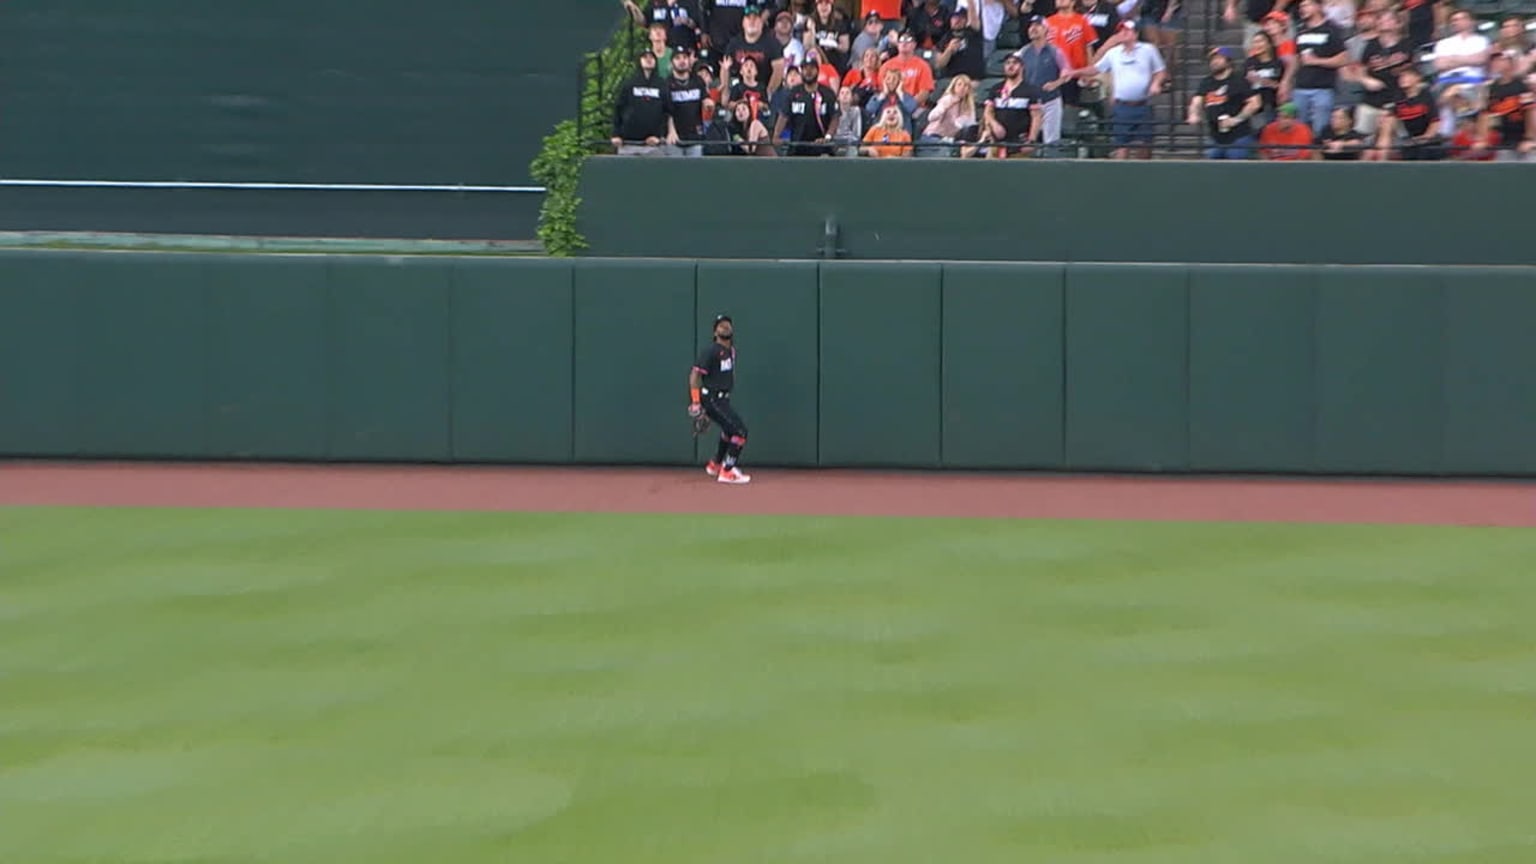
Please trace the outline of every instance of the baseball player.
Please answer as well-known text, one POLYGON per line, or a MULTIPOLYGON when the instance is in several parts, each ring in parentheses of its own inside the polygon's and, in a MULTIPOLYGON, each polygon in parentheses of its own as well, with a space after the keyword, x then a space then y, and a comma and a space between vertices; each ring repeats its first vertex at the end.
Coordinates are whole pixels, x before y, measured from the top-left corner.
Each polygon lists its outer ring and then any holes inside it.
POLYGON ((747 428, 730 404, 730 395, 733 388, 736 353, 733 343, 733 322, 729 315, 721 314, 715 318, 712 341, 704 348, 689 375, 691 399, 689 415, 698 424, 704 417, 720 426, 720 438, 715 457, 706 466, 706 472, 722 483, 743 484, 750 482, 750 477, 738 468, 737 463, 747 439, 747 428))

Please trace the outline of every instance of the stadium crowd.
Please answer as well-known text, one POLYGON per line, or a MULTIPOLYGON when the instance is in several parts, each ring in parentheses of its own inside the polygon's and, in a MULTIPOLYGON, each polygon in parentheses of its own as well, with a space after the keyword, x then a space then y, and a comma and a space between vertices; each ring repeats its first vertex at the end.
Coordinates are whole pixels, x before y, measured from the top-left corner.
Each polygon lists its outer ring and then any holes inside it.
POLYGON ((1187 105, 1158 99, 1176 85, 1189 17, 1183 0, 651 0, 622 2, 648 40, 633 76, 617 93, 611 140, 619 155, 715 155, 1011 158, 1066 155, 1063 118, 1104 131, 1111 158, 1151 158, 1156 129, 1182 123, 1207 158, 1536 161, 1536 55, 1526 21, 1516 14, 1489 23, 1439 0, 1204 0, 1225 25, 1242 28, 1241 44, 1201 46, 1206 74, 1187 89, 1187 105))

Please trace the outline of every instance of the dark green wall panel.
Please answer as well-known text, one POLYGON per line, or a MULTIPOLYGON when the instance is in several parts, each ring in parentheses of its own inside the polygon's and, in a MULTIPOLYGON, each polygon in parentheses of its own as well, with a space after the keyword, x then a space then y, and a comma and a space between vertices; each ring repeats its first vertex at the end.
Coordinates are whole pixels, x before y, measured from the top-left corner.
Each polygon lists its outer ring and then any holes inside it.
POLYGON ((698 464, 713 446, 687 436, 686 375, 717 310, 735 315, 742 335, 738 402, 752 430, 746 464, 1111 470, 1536 475, 1536 344, 1528 337, 1536 306, 1531 273, 1517 268, 1291 267, 864 262, 530 261, 455 258, 187 255, 0 251, 0 455, 47 456, 698 464))
POLYGON ((696 266, 692 261, 582 262, 576 262, 574 289, 574 456, 578 462, 689 464, 694 450, 687 417, 689 369, 697 347, 695 291, 696 266))
POLYGON ((1073 469, 1157 471, 1182 470, 1188 465, 1187 344, 1188 277, 1186 267, 1135 265, 1082 265, 1069 268, 1066 277, 1066 462, 1073 469))
POLYGON ((1059 265, 947 264, 943 270, 943 412, 943 461, 946 467, 979 468, 1060 468, 1064 462, 1063 417, 1064 390, 1063 295, 1065 268, 1059 265))
POLYGON ((597 157, 582 167, 580 224, 593 256, 672 256, 757 259, 840 257, 861 260, 1221 263, 1486 265, 1536 265, 1536 250, 1520 220, 1447 219, 1424 231, 1424 202, 1536 198, 1536 172, 1517 164, 1491 164, 1470 173, 1452 165, 1209 161, 1020 160, 742 159, 681 160, 597 157), (668 201, 680 189, 752 189, 755 203, 726 219, 713 207, 682 208, 663 219, 635 219, 634 201, 668 201), (1319 218, 1318 201, 1372 201, 1369 230, 1340 231, 1337 219, 1319 218), (1240 217, 1243 199, 1264 201, 1270 224, 1286 226, 1283 240, 1240 217), (837 230, 837 250, 824 250, 824 226, 830 221, 837 230), (1161 230, 1153 214, 1168 214, 1177 230, 1161 230))
POLYGON ((1205 471, 1308 471, 1314 466, 1313 330, 1315 317, 1315 271, 1309 268, 1214 266, 1190 271, 1190 363, 1190 468, 1205 471))
POLYGON ((85 349, 79 340, 75 257, 66 254, 0 255, 0 454, 27 456, 70 456, 81 452, 84 426, 78 394, 78 369, 85 349))
POLYGON ((205 362, 207 339, 203 256, 169 254, 138 256, 110 254, 81 257, 73 271, 79 296, 80 343, 87 351, 79 370, 79 391, 85 450, 101 455, 131 457, 207 457, 210 451, 205 406, 209 395, 205 362), (124 269, 125 258, 133 258, 131 271, 124 269))
MULTIPOLYGON (((731 315, 738 334, 736 341, 738 356, 733 404, 750 430, 743 462, 756 465, 815 466, 818 460, 818 424, 817 420, 819 288, 817 265, 813 262, 701 262, 697 275, 698 297, 694 343, 696 356, 711 338, 714 315, 724 312, 731 315)), ((698 440, 695 459, 698 463, 714 457, 719 429, 712 429, 698 440)))
POLYGON ((1441 283, 1435 272, 1420 268, 1323 268, 1318 278, 1317 353, 1317 464, 1324 471, 1347 472, 1434 473, 1442 468, 1444 397, 1444 307, 1441 283))
POLYGON ((338 460, 395 460, 444 461, 450 456, 449 294, 450 272, 441 259, 335 259, 329 266, 331 289, 330 425, 329 456, 338 460))
POLYGON ((208 259, 203 268, 207 280, 208 422, 211 455, 227 458, 324 459, 327 454, 328 393, 327 384, 327 322, 329 288, 327 269, 310 259, 284 256, 230 256, 208 259))
POLYGON ((351 3, 274 0, 208 3, 173 0, 139 3, 118 0, 26 1, 6 4, 0 56, 5 58, 5 135, 0 137, 0 163, 9 177, 412 183, 524 183, 543 136, 576 107, 581 56, 604 46, 622 10, 611 0, 497 3, 480 0, 371 0, 364 15, 351 3))
POLYGON ((485 260, 464 260, 454 264, 452 305, 453 453, 456 460, 546 463, 566 462, 571 459, 572 399, 573 265, 567 261, 500 262, 485 260))
POLYGON ((882 264, 829 262, 821 266, 820 460, 823 465, 937 467, 941 460, 941 269, 937 264, 911 263, 882 264))
POLYGON ((1485 473, 1536 472, 1536 334, 1536 275, 1526 271, 1488 268, 1468 270, 1444 276, 1446 308, 1446 359, 1445 470, 1452 472, 1485 473))

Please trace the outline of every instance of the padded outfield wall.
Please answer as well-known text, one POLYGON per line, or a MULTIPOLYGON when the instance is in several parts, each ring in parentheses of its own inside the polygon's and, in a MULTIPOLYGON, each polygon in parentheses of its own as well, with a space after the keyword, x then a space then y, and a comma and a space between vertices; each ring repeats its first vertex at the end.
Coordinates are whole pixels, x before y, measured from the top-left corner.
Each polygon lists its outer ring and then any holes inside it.
POLYGON ((684 414, 687 370, 717 310, 734 314, 740 336, 739 406, 751 427, 750 460, 757 465, 1438 475, 1536 475, 1536 341, 1536 289, 1522 268, 591 260, 0 252, 0 456, 600 464, 685 464, 700 458, 684 414))

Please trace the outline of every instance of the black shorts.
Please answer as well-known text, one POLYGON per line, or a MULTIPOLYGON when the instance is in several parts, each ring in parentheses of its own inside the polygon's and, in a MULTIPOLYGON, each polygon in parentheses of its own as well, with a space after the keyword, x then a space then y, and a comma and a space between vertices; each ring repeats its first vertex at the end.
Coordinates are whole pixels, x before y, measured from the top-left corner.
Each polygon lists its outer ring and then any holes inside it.
POLYGON ((729 393, 706 395, 702 401, 702 407, 711 420, 720 428, 722 437, 737 437, 746 438, 747 428, 730 403, 729 393))

